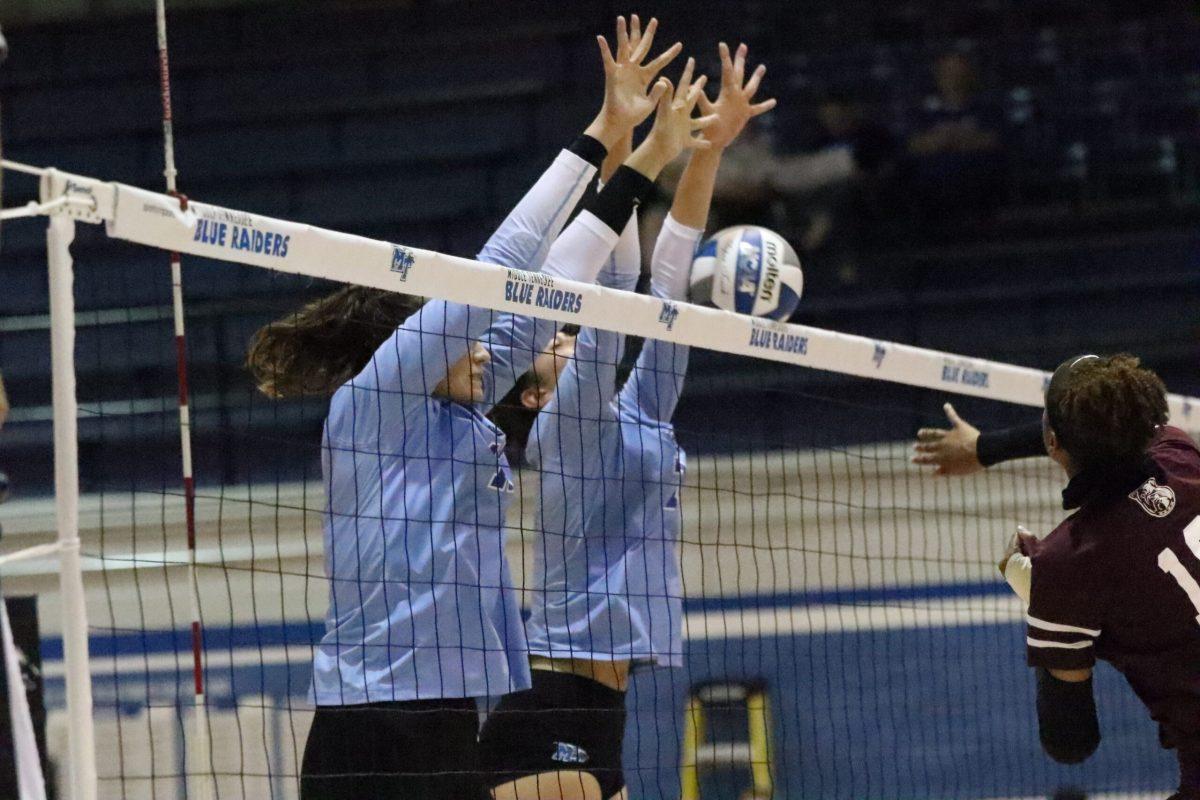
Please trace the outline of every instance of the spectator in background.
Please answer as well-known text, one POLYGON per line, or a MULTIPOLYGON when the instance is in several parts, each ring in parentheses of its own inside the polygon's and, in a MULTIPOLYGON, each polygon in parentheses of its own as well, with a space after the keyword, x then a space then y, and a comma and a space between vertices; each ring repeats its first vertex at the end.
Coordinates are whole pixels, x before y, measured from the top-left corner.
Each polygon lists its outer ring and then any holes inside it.
POLYGON ((869 117, 861 103, 848 92, 832 90, 822 98, 815 109, 819 130, 799 155, 789 157, 785 165, 771 175, 774 189, 782 197, 800 236, 796 243, 806 255, 814 256, 824 262, 821 273, 836 274, 842 284, 858 283, 859 277, 858 254, 861 246, 890 214, 882 208, 896 169, 899 148, 895 139, 886 128, 869 117))
POLYGON ((913 193, 920 221, 934 227, 953 227, 972 217, 982 220, 992 216, 1001 194, 1003 170, 1000 134, 1003 122, 1001 109, 986 102, 975 66, 964 53, 943 54, 932 66, 937 92, 926 99, 908 139, 909 169, 906 182, 913 193))
MULTIPOLYGON (((858 281, 858 248, 868 233, 868 221, 885 219, 881 203, 898 161, 899 147, 889 131, 869 118, 860 104, 845 92, 830 92, 815 109, 820 131, 804 145, 802 152, 789 155, 777 153, 765 123, 752 123, 726 152, 713 194, 710 227, 716 230, 735 224, 762 224, 779 230, 805 256, 815 256, 825 262, 821 273, 836 274, 843 284, 858 281)), ((656 205, 642 214, 644 241, 653 241, 664 212, 656 205)), ((665 193, 673 190, 678 171, 660 180, 665 193)))

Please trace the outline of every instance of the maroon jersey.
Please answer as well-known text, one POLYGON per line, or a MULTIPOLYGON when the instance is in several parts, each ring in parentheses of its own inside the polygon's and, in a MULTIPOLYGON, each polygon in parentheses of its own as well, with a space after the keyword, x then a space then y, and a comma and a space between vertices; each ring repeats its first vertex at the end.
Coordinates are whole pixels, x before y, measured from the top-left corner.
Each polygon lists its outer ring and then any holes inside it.
POLYGON ((1064 492, 1064 506, 1079 508, 1041 541, 1024 541, 1023 548, 1032 561, 1030 604, 1027 619, 1027 653, 1029 665, 1055 669, 1091 668, 1097 658, 1111 662, 1125 677, 1159 724, 1163 746, 1179 748, 1185 775, 1200 764, 1200 451, 1187 435, 1176 428, 1162 427, 1154 438, 1143 469, 1114 475, 1079 474, 1064 492))

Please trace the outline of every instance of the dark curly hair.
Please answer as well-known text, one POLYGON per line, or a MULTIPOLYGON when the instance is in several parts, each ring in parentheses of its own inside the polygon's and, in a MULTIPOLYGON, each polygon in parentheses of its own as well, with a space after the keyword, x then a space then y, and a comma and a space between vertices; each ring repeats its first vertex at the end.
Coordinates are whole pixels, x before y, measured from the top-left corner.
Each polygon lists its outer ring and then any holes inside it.
POLYGON ((347 286, 259 329, 252 338, 248 348, 246 364, 261 392, 275 399, 309 395, 329 395, 364 368, 376 350, 406 318, 417 311, 424 302, 422 298, 359 286, 347 286))
POLYGON ((1046 408, 1049 425, 1074 464, 1080 469, 1117 467, 1141 461, 1157 427, 1167 422, 1168 410, 1165 385, 1154 372, 1140 365, 1140 360, 1129 354, 1123 353, 1107 357, 1084 357, 1066 363, 1059 368, 1047 391, 1046 408))

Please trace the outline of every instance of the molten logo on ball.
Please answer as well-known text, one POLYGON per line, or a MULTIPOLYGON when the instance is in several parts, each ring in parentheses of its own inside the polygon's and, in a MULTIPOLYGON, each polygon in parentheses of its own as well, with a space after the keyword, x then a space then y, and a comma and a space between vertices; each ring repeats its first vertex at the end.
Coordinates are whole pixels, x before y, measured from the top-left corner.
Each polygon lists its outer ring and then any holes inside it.
POLYGON ((720 231, 701 245, 693 262, 691 281, 691 298, 693 302, 708 303, 729 311, 778 320, 788 320, 796 310, 802 293, 803 276, 799 260, 794 251, 777 233, 759 226, 737 226, 720 231))

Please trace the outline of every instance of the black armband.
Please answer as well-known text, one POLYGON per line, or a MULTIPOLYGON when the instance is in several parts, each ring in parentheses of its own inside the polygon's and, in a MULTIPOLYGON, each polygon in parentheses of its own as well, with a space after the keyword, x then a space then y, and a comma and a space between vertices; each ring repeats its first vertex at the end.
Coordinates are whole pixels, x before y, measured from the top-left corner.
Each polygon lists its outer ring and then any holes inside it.
POLYGON ((599 193, 585 201, 583 208, 590 212, 608 227, 619 234, 623 231, 634 209, 652 195, 654 188, 654 182, 632 168, 621 165, 599 193))
POLYGON ((1046 455, 1041 423, 1040 421, 998 430, 981 433, 976 444, 977 458, 981 465, 988 467, 1001 462, 1015 459, 1046 455))
POLYGON ((566 149, 599 169, 608 154, 607 148, 596 139, 586 134, 582 134, 566 149))
POLYGON ((1037 708, 1040 740, 1044 749, 1051 758, 1062 764, 1076 764, 1085 761, 1097 748, 1101 738, 1093 691, 1092 677, 1080 682, 1068 682, 1057 679, 1045 668, 1037 667, 1037 708))

